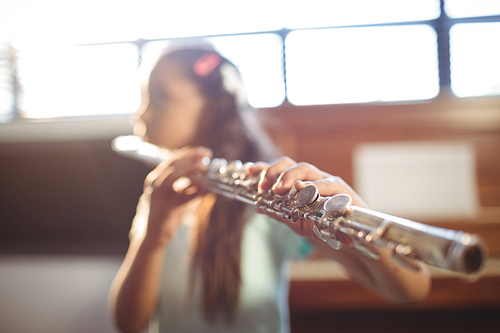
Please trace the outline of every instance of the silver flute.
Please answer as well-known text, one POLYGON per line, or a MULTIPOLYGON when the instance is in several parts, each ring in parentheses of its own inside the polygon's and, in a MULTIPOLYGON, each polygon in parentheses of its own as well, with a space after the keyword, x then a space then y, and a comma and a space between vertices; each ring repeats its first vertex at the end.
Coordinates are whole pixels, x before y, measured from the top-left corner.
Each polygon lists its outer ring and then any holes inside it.
MULTIPOLYGON (((479 236, 462 231, 437 227, 382 213, 353 205, 351 197, 346 194, 331 196, 321 196, 315 185, 308 185, 299 192, 293 188, 286 194, 278 195, 270 191, 262 191, 258 189, 259 177, 252 177, 247 174, 246 169, 250 163, 244 164, 238 160, 229 162, 224 159, 214 158, 210 162, 206 171, 196 175, 191 181, 217 194, 253 205, 261 211, 292 222, 302 219, 311 221, 315 235, 334 249, 339 249, 348 242, 361 253, 373 259, 378 259, 380 254, 377 248, 391 250, 393 259, 406 268, 419 270, 413 259, 417 259, 431 266, 467 275, 480 274, 487 259, 487 250, 484 242, 479 236)), ((130 135, 118 137, 112 141, 112 148, 119 154, 139 160, 152 166, 156 166, 171 155, 170 151, 142 141, 140 137, 130 135)))

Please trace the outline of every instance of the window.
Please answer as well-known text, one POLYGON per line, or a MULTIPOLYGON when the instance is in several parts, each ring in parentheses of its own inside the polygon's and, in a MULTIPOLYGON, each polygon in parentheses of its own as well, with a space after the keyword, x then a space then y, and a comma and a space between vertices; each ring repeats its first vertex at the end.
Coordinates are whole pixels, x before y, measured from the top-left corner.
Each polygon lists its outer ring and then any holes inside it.
POLYGON ((291 29, 297 29, 340 26, 348 26, 374 24, 381 24, 430 20, 438 18, 440 13, 440 0, 351 0, 347 1, 343 0, 311 0, 307 1, 299 0, 290 0, 283 6, 284 16, 283 14, 284 27, 291 29))
POLYGON ((498 85, 498 23, 500 19, 500 6, 497 0, 309 0, 257 0, 250 2, 223 0, 204 1, 200 0, 171 1, 149 0, 90 0, 86 1, 46 0, 0 1, 0 121, 7 121, 15 116, 39 118, 104 114, 126 114, 137 110, 140 98, 137 71, 139 63, 157 54, 166 43, 186 37, 206 38, 238 66, 247 87, 250 103, 255 107, 274 107, 286 100, 296 105, 426 100, 438 95, 441 87, 450 87, 457 97, 500 95, 498 85), (7 50, 19 51, 14 61, 7 50))
POLYGON ((245 1, 223 0, 196 0, 166 1, 151 0, 139 3, 138 7, 140 24, 137 29, 143 39, 155 39, 233 34, 260 32, 282 29, 282 9, 286 7, 289 0, 259 0, 245 1))
MULTIPOLYGON (((224 56, 237 66, 245 83, 250 104, 255 107, 273 107, 282 104, 285 97, 285 88, 283 76, 283 45, 281 36, 274 34, 254 34, 250 35, 240 35, 224 37, 218 37, 206 38, 207 42, 211 44, 224 56)), ((170 42, 150 42, 145 45, 143 49, 143 61, 147 63, 149 68, 151 62, 158 57, 161 52, 170 42)))
POLYGON ((460 97, 496 95, 500 95, 500 23, 475 23, 473 24, 457 24, 452 27, 450 33, 451 61, 451 87, 454 94, 460 97))
POLYGON ((448 16, 452 18, 477 17, 496 15, 500 15, 500 1, 496 0, 445 0, 445 9, 448 16))
POLYGON ((32 118, 60 117, 70 115, 75 116, 105 114, 131 113, 137 109, 140 101, 140 90, 137 81, 138 52, 134 44, 111 44, 105 45, 65 47, 46 49, 42 52, 38 49, 28 49, 19 53, 18 65, 19 69, 19 80, 22 87, 22 94, 20 98, 20 108, 25 116, 32 118))
POLYGON ((0 105, 0 121, 8 116, 8 115, 12 110, 13 105, 12 84, 11 79, 12 75, 11 62, 9 61, 10 57, 10 53, 7 47, 0 47, 0 105))
POLYGON ((412 25, 410 26, 394 26, 359 28, 328 29, 319 31, 309 30, 291 32, 286 40, 288 97, 290 102, 297 105, 412 100, 433 98, 439 93, 439 82, 437 62, 436 33, 429 25, 412 25))

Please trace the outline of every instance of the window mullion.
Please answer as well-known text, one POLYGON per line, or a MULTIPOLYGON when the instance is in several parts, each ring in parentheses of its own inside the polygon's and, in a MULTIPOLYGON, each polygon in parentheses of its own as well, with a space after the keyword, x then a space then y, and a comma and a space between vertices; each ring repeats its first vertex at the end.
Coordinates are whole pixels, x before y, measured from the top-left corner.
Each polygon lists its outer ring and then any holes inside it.
POLYGON ((441 13, 439 17, 435 22, 435 27, 437 35, 438 58, 439 74, 439 79, 440 87, 448 89, 451 83, 450 60, 450 20, 446 14, 444 8, 444 0, 440 0, 441 6, 441 13))

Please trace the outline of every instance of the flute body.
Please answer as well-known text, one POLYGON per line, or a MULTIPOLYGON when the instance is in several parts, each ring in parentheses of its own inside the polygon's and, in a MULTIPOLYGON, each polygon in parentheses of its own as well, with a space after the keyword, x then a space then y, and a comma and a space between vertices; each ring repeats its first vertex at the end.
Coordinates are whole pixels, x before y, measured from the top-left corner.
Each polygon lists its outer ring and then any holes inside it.
MULTIPOLYGON (((431 266, 468 275, 480 273, 487 258, 487 248, 479 236, 459 230, 454 230, 432 226, 353 205, 350 195, 342 194, 329 197, 321 196, 314 185, 309 185, 300 191, 293 189, 284 195, 277 195, 270 191, 263 192, 258 189, 259 177, 250 177, 246 172, 247 166, 238 161, 227 162, 223 159, 213 158, 206 171, 196 175, 192 181, 212 192, 253 205, 263 211, 292 222, 302 219, 311 221, 313 230, 317 237, 335 249, 340 249, 347 240, 361 253, 376 260, 380 256, 377 248, 392 250, 394 260, 409 269, 419 269, 410 259, 417 259, 431 266)), ((138 136, 122 136, 113 140, 113 149, 120 154, 148 163, 154 167, 170 155, 169 151, 142 141, 138 136)))

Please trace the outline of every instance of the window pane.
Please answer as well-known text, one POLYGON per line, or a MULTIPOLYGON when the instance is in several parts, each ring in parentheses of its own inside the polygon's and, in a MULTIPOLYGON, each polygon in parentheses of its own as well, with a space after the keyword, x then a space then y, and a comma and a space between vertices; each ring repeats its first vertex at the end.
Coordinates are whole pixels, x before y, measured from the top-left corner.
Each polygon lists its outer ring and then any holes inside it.
POLYGON ((241 1, 227 0, 212 0, 208 1, 194 0, 184 0, 182 1, 149 1, 144 3, 140 18, 141 24, 140 28, 142 38, 162 38, 171 37, 204 36, 219 34, 226 34, 246 32, 276 30, 283 28, 282 15, 283 7, 287 5, 287 0, 276 0, 272 1, 266 0, 241 1))
POLYGON ((136 76, 138 57, 135 46, 127 44, 61 48, 60 49, 26 50, 20 53, 19 62, 19 76, 23 94, 20 107, 23 112, 29 117, 41 118, 63 116, 131 113, 138 108, 140 97, 140 91, 136 76))
MULTIPOLYGON (((283 75, 282 52, 283 48, 282 43, 282 39, 279 35, 273 34, 259 34, 255 35, 246 35, 226 37, 207 38, 207 42, 213 45, 224 56, 234 63, 238 68, 241 74, 247 90, 249 102, 253 107, 273 107, 281 104, 285 97, 285 91, 283 75)), ((143 56, 143 60, 147 68, 158 57, 161 52, 169 43, 167 42, 151 42, 145 45, 143 56)))
POLYGON ((306 28, 339 26, 411 21, 428 20, 437 18, 440 14, 440 7, 439 0, 352 0, 348 1, 338 0, 311 0, 307 1, 299 0, 287 1, 283 9, 285 12, 285 26, 288 28, 306 28))
POLYGON ((12 86, 11 67, 10 59, 11 55, 11 51, 9 47, 6 42, 2 43, 0 38, 0 122, 7 121, 10 113, 12 112, 13 104, 12 86))
POLYGON ((445 0, 445 10, 447 15, 452 18, 469 17, 487 16, 494 15, 500 15, 500 1, 496 0, 445 0))
POLYGON ((5 31, 16 47, 21 49, 30 45, 94 43, 116 41, 130 41, 139 38, 162 38, 211 35, 258 31, 278 30, 283 27, 282 11, 287 0, 255 0, 251 1, 213 0, 208 1, 198 0, 167 1, 159 0, 88 0, 84 1, 68 0, 0 0, 0 31, 5 31))
POLYGON ((458 24, 453 26, 450 31, 450 38, 451 80, 451 87, 454 94, 460 97, 493 95, 500 94, 500 23, 480 23, 476 24, 458 24))
POLYGON ((413 26, 350 28, 291 32, 286 41, 286 56, 288 95, 290 102, 297 105, 386 101, 416 100, 433 98, 439 93, 439 86, 436 39, 435 31, 428 25, 413 26))
POLYGON ((8 115, 12 112, 13 103, 13 99, 10 81, 10 70, 7 61, 0 60, 0 122, 7 120, 8 115))
POLYGON ((134 0, 88 0, 84 1, 68 0, 9 0, 0 2, 0 29, 6 31, 9 38, 17 48, 21 49, 35 45, 42 47, 48 44, 54 45, 105 42, 110 41, 133 40, 138 38, 140 23, 137 19, 138 13, 143 7, 140 1, 134 0))
POLYGON ((243 78, 247 91, 249 102, 254 107, 272 107, 280 105, 283 101, 285 97, 285 90, 283 74, 283 50, 282 39, 279 35, 273 34, 265 34, 261 35, 253 35, 211 38, 210 40, 220 52, 237 66, 243 78))

